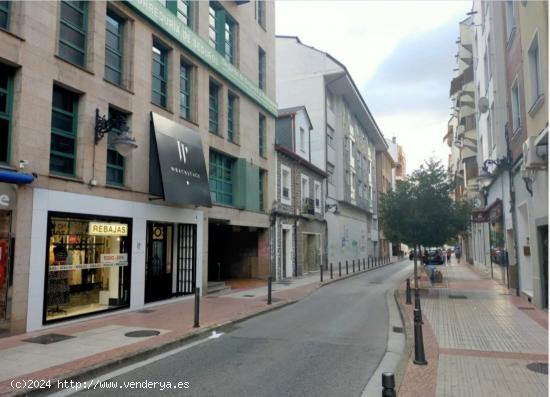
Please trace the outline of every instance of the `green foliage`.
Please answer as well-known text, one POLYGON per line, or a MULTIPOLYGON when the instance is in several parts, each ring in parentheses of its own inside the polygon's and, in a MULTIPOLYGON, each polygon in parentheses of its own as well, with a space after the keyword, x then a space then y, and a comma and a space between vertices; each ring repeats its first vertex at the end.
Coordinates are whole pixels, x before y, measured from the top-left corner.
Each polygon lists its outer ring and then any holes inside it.
POLYGON ((471 207, 465 202, 454 202, 451 198, 453 186, 449 181, 447 172, 440 162, 430 159, 412 174, 409 180, 398 183, 396 190, 382 195, 379 209, 380 211, 381 225, 385 235, 389 240, 402 242, 408 245, 441 246, 468 228, 471 207))

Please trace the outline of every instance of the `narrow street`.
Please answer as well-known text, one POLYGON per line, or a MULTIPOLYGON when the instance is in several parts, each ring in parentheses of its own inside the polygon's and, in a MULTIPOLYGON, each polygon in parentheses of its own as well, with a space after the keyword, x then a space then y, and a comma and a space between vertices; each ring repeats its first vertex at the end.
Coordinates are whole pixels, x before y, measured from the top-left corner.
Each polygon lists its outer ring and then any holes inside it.
POLYGON ((388 330, 388 311, 385 296, 387 290, 396 286, 412 267, 408 260, 325 286, 296 304, 251 319, 225 330, 222 336, 207 340, 188 349, 122 374, 118 371, 104 377, 102 381, 118 382, 117 390, 96 389, 78 393, 111 396, 149 395, 156 392, 165 395, 222 396, 359 396, 383 356, 386 349, 388 330), (124 383, 133 381, 189 382, 189 390, 120 389, 124 383))

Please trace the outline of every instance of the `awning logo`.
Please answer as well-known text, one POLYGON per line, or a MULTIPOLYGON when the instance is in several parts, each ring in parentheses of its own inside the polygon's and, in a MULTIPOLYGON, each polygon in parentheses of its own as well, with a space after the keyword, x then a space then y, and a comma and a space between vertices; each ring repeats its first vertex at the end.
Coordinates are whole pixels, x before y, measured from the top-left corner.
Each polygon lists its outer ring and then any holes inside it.
POLYGON ((179 160, 184 162, 186 165, 187 159, 188 147, 182 142, 178 140, 177 141, 179 157, 179 160))

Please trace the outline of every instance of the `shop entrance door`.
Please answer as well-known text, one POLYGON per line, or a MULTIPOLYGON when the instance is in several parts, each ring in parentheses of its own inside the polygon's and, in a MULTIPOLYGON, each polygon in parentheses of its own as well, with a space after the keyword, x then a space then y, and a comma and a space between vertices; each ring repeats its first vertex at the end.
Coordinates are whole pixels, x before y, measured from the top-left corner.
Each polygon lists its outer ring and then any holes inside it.
POLYGON ((177 254, 176 287, 176 295, 183 295, 192 294, 195 292, 196 280, 196 242, 197 236, 196 225, 192 224, 177 224, 177 254))
POLYGON ((166 299, 172 297, 172 247, 173 225, 153 222, 147 222, 147 245, 145 275, 145 303, 166 299))

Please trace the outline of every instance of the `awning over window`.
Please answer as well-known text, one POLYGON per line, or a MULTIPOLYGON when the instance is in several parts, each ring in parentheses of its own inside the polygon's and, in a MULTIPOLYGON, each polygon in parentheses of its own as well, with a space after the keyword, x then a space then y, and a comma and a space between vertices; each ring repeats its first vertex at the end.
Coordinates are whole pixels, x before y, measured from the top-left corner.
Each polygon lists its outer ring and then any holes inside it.
POLYGON ((32 174, 11 171, 5 170, 7 171, 0 171, 0 182, 10 183, 17 184, 28 184, 33 182, 34 178, 32 174))
POLYGON ((152 112, 151 113, 151 136, 149 185, 151 193, 162 195, 166 201, 175 204, 189 204, 193 205, 211 207, 211 199, 200 133, 152 112))

